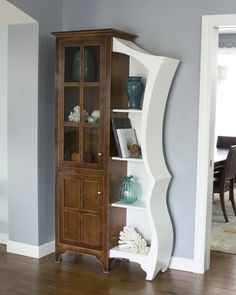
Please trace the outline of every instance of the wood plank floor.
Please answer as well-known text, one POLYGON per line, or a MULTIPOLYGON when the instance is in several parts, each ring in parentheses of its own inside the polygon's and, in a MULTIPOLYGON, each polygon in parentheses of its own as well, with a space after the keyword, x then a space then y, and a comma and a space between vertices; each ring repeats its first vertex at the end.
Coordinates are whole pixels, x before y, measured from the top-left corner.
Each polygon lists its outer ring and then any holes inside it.
POLYGON ((60 264, 54 262, 54 255, 50 255, 39 260, 31 258, 7 253, 4 246, 0 246, 0 295, 30 295, 45 295, 82 295, 86 294, 103 295, 107 294, 112 295, 165 295, 169 294, 194 295, 236 295, 236 255, 225 254, 218 252, 212 252, 211 257, 211 270, 204 275, 195 274, 188 272, 169 270, 167 272, 158 274, 156 278, 151 282, 145 280, 145 274, 137 264, 116 260, 111 264, 111 270, 109 274, 104 274, 100 264, 94 257, 79 255, 68 253, 63 256, 62 261, 60 264))

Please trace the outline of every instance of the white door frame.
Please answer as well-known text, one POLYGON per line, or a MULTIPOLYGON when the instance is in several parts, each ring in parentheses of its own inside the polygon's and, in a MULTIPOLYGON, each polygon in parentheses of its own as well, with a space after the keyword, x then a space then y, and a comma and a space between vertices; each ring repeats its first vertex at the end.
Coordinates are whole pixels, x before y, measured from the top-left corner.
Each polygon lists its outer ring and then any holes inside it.
POLYGON ((199 112, 198 135, 197 173, 196 194, 195 228, 194 255, 194 272, 203 273, 209 268, 210 260, 210 241, 211 225, 212 203, 212 186, 213 176, 214 136, 215 114, 216 68, 216 58, 218 43, 218 28, 231 27, 236 27, 236 15, 230 15, 211 15, 202 17, 201 54, 200 83, 199 112))

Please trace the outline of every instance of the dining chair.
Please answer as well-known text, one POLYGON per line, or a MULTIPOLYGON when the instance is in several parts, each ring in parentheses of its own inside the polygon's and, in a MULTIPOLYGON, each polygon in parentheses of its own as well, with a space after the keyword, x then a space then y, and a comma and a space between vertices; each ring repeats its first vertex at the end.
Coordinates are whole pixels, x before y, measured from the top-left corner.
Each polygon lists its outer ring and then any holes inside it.
POLYGON ((236 209, 234 197, 234 185, 236 170, 236 145, 229 147, 229 150, 227 158, 224 166, 223 171, 220 176, 221 177, 214 178, 213 187, 213 193, 219 193, 221 206, 223 213, 225 221, 228 222, 228 219, 225 207, 225 202, 224 198, 225 196, 225 192, 229 191, 229 198, 231 202, 234 213, 236 216, 236 209))
POLYGON ((226 149, 230 148, 230 146, 235 145, 236 145, 236 137, 230 136, 218 136, 217 139, 216 147, 219 148, 226 149))

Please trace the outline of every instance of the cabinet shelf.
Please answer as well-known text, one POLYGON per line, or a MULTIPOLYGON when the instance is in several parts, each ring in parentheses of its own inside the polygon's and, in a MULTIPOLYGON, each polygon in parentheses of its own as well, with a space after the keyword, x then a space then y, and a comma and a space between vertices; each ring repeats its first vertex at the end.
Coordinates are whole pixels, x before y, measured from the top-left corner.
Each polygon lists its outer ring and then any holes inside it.
POLYGON ((115 202, 111 204, 111 206, 116 207, 129 209, 138 210, 146 210, 146 203, 143 201, 136 201, 135 203, 129 204, 124 203, 120 201, 116 202, 115 202))
POLYGON ((121 113, 134 113, 141 114, 142 112, 142 110, 136 109, 113 109, 112 112, 121 113))
POLYGON ((95 127, 93 128, 97 128, 99 127, 99 123, 95 123, 79 122, 64 122, 64 126, 75 127, 82 127, 91 128, 95 127))
POLYGON ((82 81, 84 82, 80 81, 82 82, 64 82, 64 87, 76 87, 85 86, 94 87, 99 86, 99 83, 101 82, 86 82, 82 81))
POLYGON ((143 161, 143 159, 141 158, 126 158, 116 157, 112 157, 112 160, 119 161, 123 161, 134 162, 138 162, 142 163, 143 161))

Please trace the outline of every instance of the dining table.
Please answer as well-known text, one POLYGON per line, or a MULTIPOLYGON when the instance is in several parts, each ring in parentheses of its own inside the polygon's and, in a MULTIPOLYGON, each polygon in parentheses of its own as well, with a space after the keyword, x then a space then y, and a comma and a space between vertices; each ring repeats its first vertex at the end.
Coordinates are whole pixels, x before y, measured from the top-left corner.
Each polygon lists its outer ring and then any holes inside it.
POLYGON ((225 163, 228 153, 229 149, 225 148, 226 149, 220 148, 216 148, 214 154, 214 168, 215 170, 219 168, 219 167, 223 167, 225 163))

